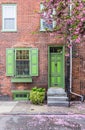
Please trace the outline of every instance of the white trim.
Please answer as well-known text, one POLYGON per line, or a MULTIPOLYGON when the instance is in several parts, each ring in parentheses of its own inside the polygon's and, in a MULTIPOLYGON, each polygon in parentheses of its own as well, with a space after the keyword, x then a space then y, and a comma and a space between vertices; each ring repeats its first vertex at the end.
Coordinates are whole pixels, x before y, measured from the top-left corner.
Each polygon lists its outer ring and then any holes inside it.
MULTIPOLYGON (((43 23, 46 21, 42 18, 40 18, 40 31, 53 31, 53 30, 56 26, 56 20, 53 20, 52 23, 52 29, 48 27, 46 30, 45 27, 44 28, 43 23)), ((45 7, 42 2, 40 5, 40 11, 41 13, 44 9, 45 7)), ((52 13, 53 16, 56 15, 56 11, 54 7, 53 10, 53 15, 52 13)))
POLYGON ((2 4, 2 32, 13 32, 17 31, 17 5, 15 4, 2 4), (14 29, 9 29, 11 28, 7 29, 5 28, 4 25, 4 19, 7 18, 11 19, 9 18, 15 18, 13 19, 15 19, 14 24, 14 29), (15 16, 12 17, 12 16, 11 12, 9 16, 7 16, 7 14, 5 18, 5 6, 6 7, 14 7, 13 15, 15 16))
POLYGON ((44 19, 41 18, 40 21, 40 31, 46 31, 43 25, 44 19))

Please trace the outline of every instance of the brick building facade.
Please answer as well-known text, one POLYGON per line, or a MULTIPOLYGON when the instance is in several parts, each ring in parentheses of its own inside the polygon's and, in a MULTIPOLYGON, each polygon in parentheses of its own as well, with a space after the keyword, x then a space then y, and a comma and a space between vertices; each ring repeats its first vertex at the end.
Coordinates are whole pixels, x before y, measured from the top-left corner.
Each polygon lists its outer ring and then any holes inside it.
MULTIPOLYGON (((63 47, 64 46, 66 41, 64 39, 62 34, 58 34, 57 37, 53 35, 52 36, 53 32, 40 31, 40 16, 39 12, 40 8, 40 0, 35 0, 31 1, 25 0, 26 1, 20 0, 0 0, 0 94, 3 95, 9 95, 11 98, 12 94, 11 91, 14 90, 24 90, 22 89, 28 90, 35 86, 42 87, 46 87, 44 88, 48 89, 48 79, 50 83, 50 81, 48 72, 49 64, 50 64, 48 48, 50 47, 50 54, 52 51, 52 47, 57 47, 64 50, 63 47), (18 83, 17 81, 12 82, 11 79, 12 76, 7 76, 6 73, 6 68, 7 64, 6 61, 7 57, 6 50, 8 48, 14 49, 16 50, 19 48, 24 48, 24 50, 27 48, 37 48, 38 50, 38 76, 31 76, 31 83, 30 81, 26 82, 22 82, 22 84, 18 79, 18 83), (12 23, 14 19, 9 17, 5 17, 4 5, 15 5, 16 7, 16 29, 14 30, 4 30, 8 27, 6 26, 10 26, 11 29, 13 25, 13 23, 12 23), (11 25, 8 24, 6 20, 9 20, 11 24, 11 25), (3 26, 4 23, 4 28, 3 26)), ((85 50, 84 43, 85 41, 82 41, 82 44, 78 46, 79 56, 80 57, 73 57, 73 80, 72 91, 76 93, 85 95, 85 88, 84 84, 85 80, 84 81, 85 70, 84 72, 85 66, 85 56, 84 54, 85 50)), ((64 51, 63 58, 63 66, 64 68, 62 73, 64 73, 63 80, 64 86, 62 87, 66 88, 66 83, 68 88, 69 84, 68 86, 67 81, 69 82, 67 70, 67 64, 65 56, 64 57, 65 52, 64 51)), ((52 79, 52 84, 54 81, 55 77, 51 77, 52 79)), ((58 81, 60 80, 62 79, 58 79, 58 81)), ((57 85, 56 82, 55 85, 57 85)))

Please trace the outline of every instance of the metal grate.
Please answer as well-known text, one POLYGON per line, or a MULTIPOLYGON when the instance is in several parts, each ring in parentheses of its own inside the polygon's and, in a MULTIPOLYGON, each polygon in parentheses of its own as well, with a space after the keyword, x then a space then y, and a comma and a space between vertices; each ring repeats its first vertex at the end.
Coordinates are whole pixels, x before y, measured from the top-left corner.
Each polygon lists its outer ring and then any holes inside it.
POLYGON ((16 98, 26 98, 27 96, 27 94, 16 94, 16 98))

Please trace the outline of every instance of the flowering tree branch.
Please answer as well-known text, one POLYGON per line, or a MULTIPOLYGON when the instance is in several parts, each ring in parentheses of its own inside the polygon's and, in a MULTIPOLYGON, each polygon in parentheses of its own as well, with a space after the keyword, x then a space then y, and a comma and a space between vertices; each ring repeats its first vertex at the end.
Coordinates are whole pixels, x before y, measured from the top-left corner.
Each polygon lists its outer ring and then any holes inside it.
POLYGON ((45 7, 42 13, 42 15, 44 11, 46 12, 44 16, 43 14, 43 18, 49 22, 50 20, 51 19, 56 20, 56 27, 55 25, 54 31, 56 31, 58 33, 63 33, 65 34, 65 38, 66 36, 68 41, 69 40, 71 36, 73 42, 78 43, 79 43, 81 42, 81 38, 84 37, 85 37, 85 0, 72 0, 72 2, 69 1, 71 0, 45 0, 43 4, 44 4, 45 7), (70 9, 70 4, 72 4, 72 14, 70 17, 70 12, 69 7, 70 9), (55 9, 56 13, 53 13, 53 9, 55 9))

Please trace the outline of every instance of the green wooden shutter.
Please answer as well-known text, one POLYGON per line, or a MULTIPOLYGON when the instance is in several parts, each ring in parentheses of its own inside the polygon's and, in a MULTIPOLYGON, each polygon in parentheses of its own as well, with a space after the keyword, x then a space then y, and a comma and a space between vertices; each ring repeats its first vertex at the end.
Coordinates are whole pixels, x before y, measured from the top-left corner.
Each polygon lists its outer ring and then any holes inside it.
POLYGON ((11 49, 7 48, 6 51, 6 76, 14 76, 14 49, 13 48, 11 49))
POLYGON ((38 49, 36 48, 31 48, 30 53, 30 57, 31 57, 30 61, 30 65, 31 71, 30 69, 31 76, 38 76, 38 49))

